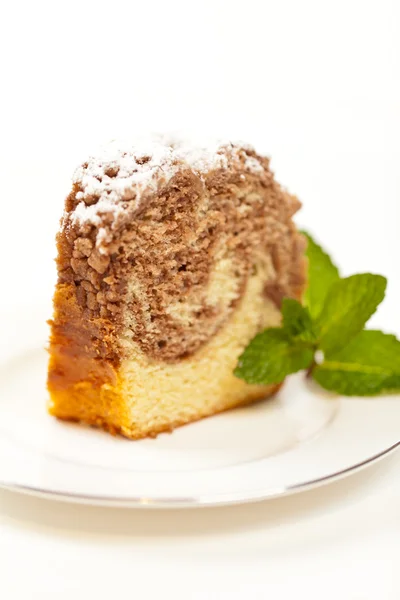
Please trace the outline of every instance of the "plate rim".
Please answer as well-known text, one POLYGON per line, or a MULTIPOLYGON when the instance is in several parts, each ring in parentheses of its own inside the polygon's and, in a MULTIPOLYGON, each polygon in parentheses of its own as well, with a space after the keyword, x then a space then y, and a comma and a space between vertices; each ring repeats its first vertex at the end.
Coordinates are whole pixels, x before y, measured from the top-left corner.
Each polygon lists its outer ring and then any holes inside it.
POLYGON ((303 492, 317 488, 327 483, 332 483, 364 469, 400 449, 400 439, 384 450, 339 471, 314 479, 275 489, 262 489, 251 492, 221 493, 209 495, 188 497, 155 498, 145 497, 117 497, 66 492, 11 482, 0 481, 0 488, 10 491, 41 498, 90 506, 114 507, 141 509, 170 509, 220 507, 259 502, 303 492))
MULTIPOLYGON (((203 494, 202 493, 161 495, 130 495, 109 495, 101 491, 95 493, 62 489, 55 487, 36 485, 36 482, 28 483, 15 480, 11 472, 8 477, 0 478, 0 488, 32 496, 53 500, 91 506, 116 507, 141 509, 145 508, 156 509, 171 509, 194 508, 226 506, 259 502, 275 498, 288 496, 300 492, 304 492, 320 486, 334 482, 359 471, 377 462, 400 448, 400 436, 396 429, 391 437, 390 444, 379 448, 375 447, 375 451, 371 454, 366 453, 353 463, 336 467, 332 466, 332 470, 317 477, 308 477, 305 473, 303 480, 290 484, 255 486, 244 491, 213 491, 203 494)), ((23 348, 1 357, 3 361, 18 358, 23 348)), ((24 350, 38 350, 37 343, 28 347, 24 346, 24 350)))

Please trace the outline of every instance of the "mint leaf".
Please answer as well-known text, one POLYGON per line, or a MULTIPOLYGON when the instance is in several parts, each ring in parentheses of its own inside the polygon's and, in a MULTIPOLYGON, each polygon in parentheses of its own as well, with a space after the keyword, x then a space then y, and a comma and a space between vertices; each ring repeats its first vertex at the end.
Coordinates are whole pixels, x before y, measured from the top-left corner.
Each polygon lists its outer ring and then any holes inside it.
POLYGON ((321 386, 329 390, 345 395, 371 396, 386 391, 400 390, 400 342, 394 335, 390 335, 374 330, 365 330, 360 333, 343 349, 330 355, 329 359, 313 369, 313 377, 321 386))
POLYGON ((309 311, 306 307, 302 306, 297 300, 289 298, 284 298, 282 304, 282 312, 283 328, 290 338, 306 341, 315 341, 315 335, 313 329, 313 325, 309 311))
POLYGON ((338 269, 333 263, 329 256, 315 241, 309 234, 303 231, 302 233, 306 236, 308 243, 306 253, 308 260, 308 286, 304 298, 304 302, 311 314, 312 318, 317 318, 321 311, 325 301, 326 296, 332 284, 339 280, 339 273, 338 269))
POLYGON ((287 375, 309 367, 313 360, 314 354, 313 348, 305 342, 292 340, 282 328, 270 328, 255 336, 240 357, 234 374, 248 383, 265 385, 282 382, 287 375))
POLYGON ((316 328, 320 347, 327 356, 348 344, 353 337, 362 330, 365 324, 384 298, 387 282, 383 276, 366 273, 351 276, 338 281, 331 286, 326 297, 325 303, 317 321, 316 328))

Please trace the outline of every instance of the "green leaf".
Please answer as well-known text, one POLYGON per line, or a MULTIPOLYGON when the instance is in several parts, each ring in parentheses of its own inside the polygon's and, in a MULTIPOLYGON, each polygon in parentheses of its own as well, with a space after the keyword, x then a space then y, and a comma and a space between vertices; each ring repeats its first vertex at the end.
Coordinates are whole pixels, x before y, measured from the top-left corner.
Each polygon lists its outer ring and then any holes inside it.
POLYGON ((400 390, 400 342, 394 335, 390 335, 374 330, 365 330, 360 333, 342 350, 331 354, 328 360, 313 369, 313 377, 323 388, 345 395, 371 396, 386 391, 400 390))
POLYGON ((308 286, 304 298, 304 303, 308 308, 312 317, 317 318, 321 311, 325 301, 326 296, 332 284, 340 279, 338 268, 333 263, 329 256, 315 241, 309 234, 303 231, 302 233, 306 236, 308 243, 306 253, 308 260, 308 286))
POLYGON ((313 329, 313 325, 309 310, 296 300, 289 298, 284 298, 282 304, 282 310, 283 328, 290 338, 306 341, 315 341, 315 335, 313 329))
POLYGON ((340 280, 332 285, 326 297, 325 303, 316 325, 316 332, 319 339, 321 349, 328 355, 347 345, 361 330, 384 298, 387 282, 383 276, 366 273, 351 276, 340 280))
POLYGON ((313 348, 305 342, 291 340, 285 330, 278 328, 270 328, 259 334, 251 341, 239 359, 238 364, 234 372, 236 376, 252 384, 270 384, 282 382, 287 375, 309 367, 313 360, 314 354, 313 348))

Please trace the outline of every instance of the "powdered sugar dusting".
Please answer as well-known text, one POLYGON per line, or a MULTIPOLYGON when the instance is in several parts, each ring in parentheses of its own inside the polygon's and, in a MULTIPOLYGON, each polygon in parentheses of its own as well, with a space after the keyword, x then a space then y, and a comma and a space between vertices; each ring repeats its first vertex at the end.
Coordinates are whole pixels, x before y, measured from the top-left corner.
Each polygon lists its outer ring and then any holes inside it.
POLYGON ((111 215, 113 221, 130 206, 134 209, 138 208, 143 194, 158 189, 160 185, 165 184, 182 168, 187 167, 201 177, 211 170, 228 167, 229 161, 239 162, 242 151, 241 163, 248 172, 259 173, 264 169, 257 158, 242 153, 252 149, 220 140, 185 140, 175 136, 156 135, 131 142, 114 140, 101 148, 99 152, 76 170, 72 181, 80 187, 75 198, 80 201, 69 217, 74 224, 91 224, 99 228, 97 244, 100 250, 107 241, 106 229, 102 227, 104 218, 111 215))
POLYGON ((263 171, 263 167, 257 158, 256 158, 252 156, 247 156, 245 161, 245 165, 246 169, 250 171, 250 172, 259 173, 263 171))

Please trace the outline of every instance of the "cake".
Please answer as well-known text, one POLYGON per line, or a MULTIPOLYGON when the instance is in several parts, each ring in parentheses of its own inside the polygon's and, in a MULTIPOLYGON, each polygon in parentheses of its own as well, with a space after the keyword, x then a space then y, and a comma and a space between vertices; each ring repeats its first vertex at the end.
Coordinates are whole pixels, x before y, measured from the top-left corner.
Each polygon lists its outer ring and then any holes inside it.
POLYGON ((276 393, 279 386, 249 385, 232 374, 240 354, 257 331, 280 324, 280 306, 283 297, 301 298, 305 282, 304 241, 291 219, 301 204, 275 181, 268 159, 259 155, 249 146, 220 141, 195 143, 171 136, 152 136, 145 140, 110 142, 79 167, 74 174, 72 190, 68 196, 57 239, 58 255, 57 260, 58 278, 54 298, 54 314, 50 324, 48 388, 50 395, 49 412, 60 419, 84 422, 133 439, 145 438, 276 393))

